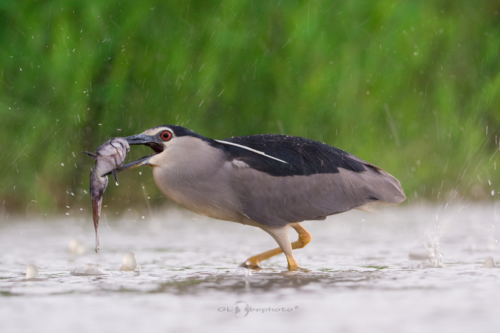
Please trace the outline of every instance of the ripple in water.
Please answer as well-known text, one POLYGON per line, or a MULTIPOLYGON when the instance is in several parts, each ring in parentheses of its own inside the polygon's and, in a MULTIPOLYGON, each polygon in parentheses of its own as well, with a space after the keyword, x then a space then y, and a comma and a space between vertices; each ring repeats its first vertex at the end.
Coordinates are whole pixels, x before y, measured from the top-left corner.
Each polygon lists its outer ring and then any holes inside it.
POLYGON ((81 265, 74 269, 70 272, 71 275, 80 276, 104 275, 109 274, 101 268, 101 265, 97 264, 88 263, 88 264, 81 265))

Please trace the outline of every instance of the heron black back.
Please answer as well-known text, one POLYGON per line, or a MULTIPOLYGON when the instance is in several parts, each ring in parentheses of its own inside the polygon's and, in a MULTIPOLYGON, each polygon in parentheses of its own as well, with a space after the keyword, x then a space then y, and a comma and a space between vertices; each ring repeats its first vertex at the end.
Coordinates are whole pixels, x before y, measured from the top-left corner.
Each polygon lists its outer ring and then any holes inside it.
POLYGON ((236 159, 244 162, 250 166, 250 167, 273 176, 290 176, 338 173, 340 168, 356 172, 361 172, 366 170, 363 164, 357 160, 353 159, 350 154, 342 150, 314 140, 299 137, 271 134, 265 134, 240 137, 235 137, 222 140, 250 148, 264 153, 277 159, 273 159, 240 147, 231 145, 223 145, 219 148, 225 149, 228 159, 232 160, 236 159), (278 160, 282 160, 288 163, 284 163, 278 160))

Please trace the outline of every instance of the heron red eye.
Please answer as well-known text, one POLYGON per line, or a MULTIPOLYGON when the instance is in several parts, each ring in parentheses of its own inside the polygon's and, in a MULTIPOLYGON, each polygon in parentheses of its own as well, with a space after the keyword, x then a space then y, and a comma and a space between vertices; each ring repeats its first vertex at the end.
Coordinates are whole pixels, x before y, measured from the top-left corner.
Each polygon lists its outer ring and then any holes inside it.
POLYGON ((165 141, 171 140, 172 136, 171 132, 167 131, 163 131, 161 134, 161 138, 165 141))

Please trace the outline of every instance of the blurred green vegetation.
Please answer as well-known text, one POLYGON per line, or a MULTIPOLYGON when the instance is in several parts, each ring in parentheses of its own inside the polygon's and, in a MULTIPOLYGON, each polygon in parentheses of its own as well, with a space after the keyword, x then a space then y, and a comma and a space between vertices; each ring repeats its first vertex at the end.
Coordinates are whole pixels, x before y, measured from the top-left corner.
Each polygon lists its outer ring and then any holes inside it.
MULTIPOLYGON (((110 137, 136 134, 159 124, 177 124, 186 126, 205 136, 216 138, 263 133, 282 133, 315 139, 346 150, 385 169, 400 179, 411 203, 416 198, 444 202, 451 199, 494 200, 491 190, 500 191, 500 161, 498 152, 500 129, 500 15, 500 1, 414 1, 218 1, 196 0, 174 1, 101 1, 93 0, 37 1, 0 1, 0 164, 0 209, 7 213, 74 212, 89 209, 88 180, 93 160, 82 154, 82 150, 93 150, 110 137)), ((155 187, 150 170, 136 170, 121 174, 121 187, 110 186, 104 200, 115 209, 156 207, 166 201, 155 187)), ((146 154, 146 148, 134 147, 131 155, 134 159, 146 154)))

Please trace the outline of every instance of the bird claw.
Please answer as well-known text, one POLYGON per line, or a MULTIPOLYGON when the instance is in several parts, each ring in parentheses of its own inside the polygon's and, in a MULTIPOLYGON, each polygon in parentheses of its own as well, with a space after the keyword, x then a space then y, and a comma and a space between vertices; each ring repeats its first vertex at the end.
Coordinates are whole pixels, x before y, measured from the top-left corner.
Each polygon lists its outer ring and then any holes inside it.
POLYGON ((241 267, 254 270, 261 270, 262 268, 259 263, 252 263, 251 261, 247 261, 243 263, 238 267, 241 267))

